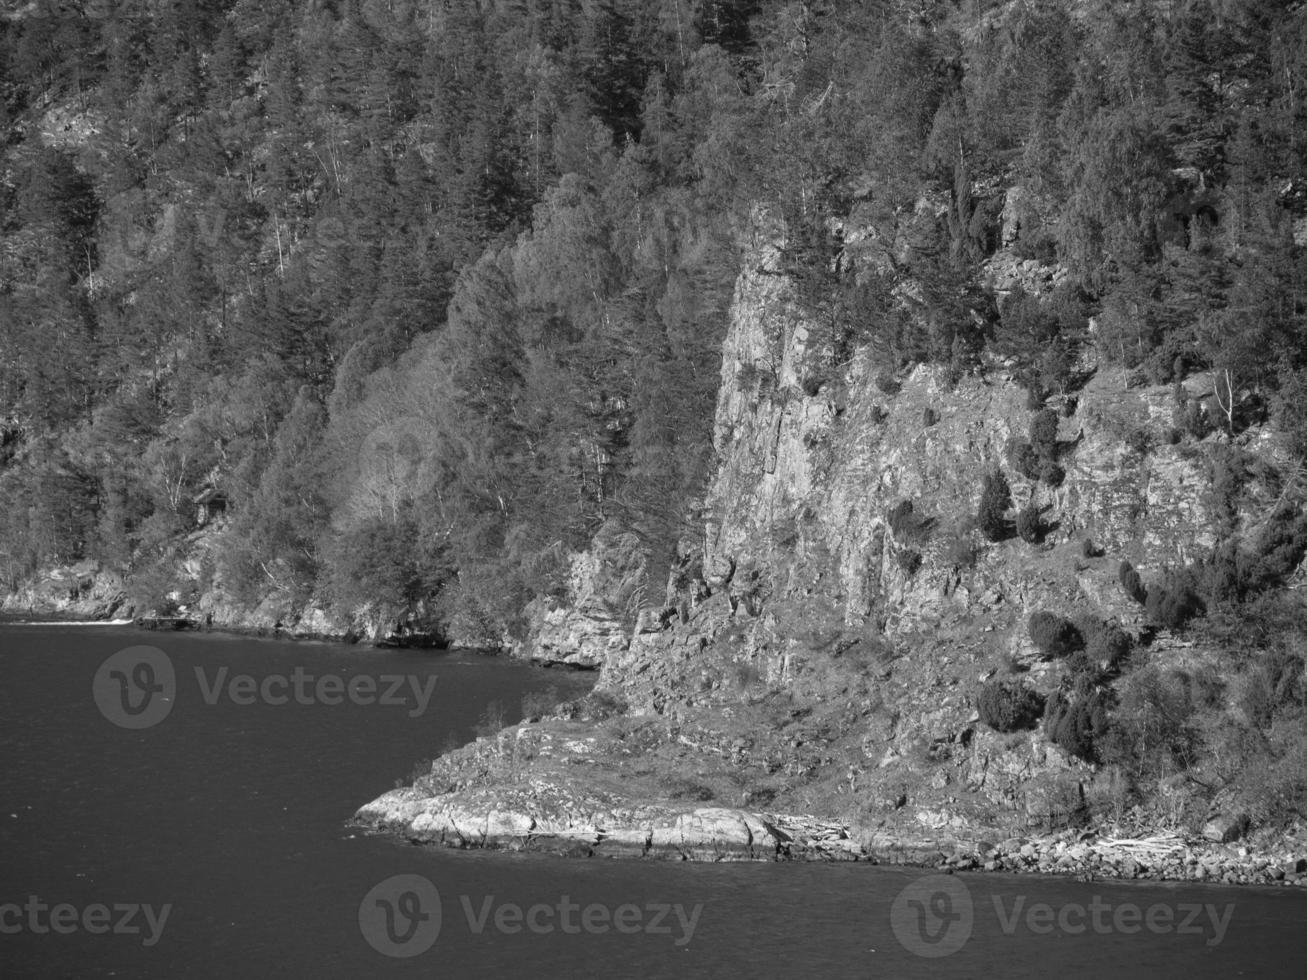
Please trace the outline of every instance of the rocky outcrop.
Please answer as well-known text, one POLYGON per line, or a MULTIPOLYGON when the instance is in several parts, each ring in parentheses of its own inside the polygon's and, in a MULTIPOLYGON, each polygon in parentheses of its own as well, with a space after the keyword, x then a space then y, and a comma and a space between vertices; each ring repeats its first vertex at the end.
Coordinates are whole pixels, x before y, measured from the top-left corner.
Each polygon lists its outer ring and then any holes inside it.
POLYGON ((131 617, 133 610, 128 602, 122 576, 103 568, 98 561, 88 560, 72 565, 52 568, 20 588, 0 598, 0 611, 10 616, 76 620, 106 620, 131 617))
POLYGON ((477 794, 453 794, 449 797, 428 797, 409 789, 396 789, 366 806, 357 813, 355 822, 374 829, 400 833, 415 842, 449 846, 539 850, 567 854, 655 857, 704 860, 772 860, 792 842, 793 836, 755 813, 718 807, 680 809, 650 804, 617 811, 603 801, 570 799, 565 807, 536 788, 529 801, 517 801, 497 790, 481 799, 477 794))
POLYGON ((513 655, 546 665, 556 664, 585 669, 597 669, 628 647, 639 620, 639 612, 647 586, 647 558, 636 535, 623 532, 613 523, 600 530, 589 550, 572 556, 566 599, 547 598, 535 600, 525 611, 531 629, 525 641, 515 645, 513 655))
MULTIPOLYGON (((1166 444, 1174 395, 1168 388, 1129 388, 1124 371, 1100 371, 1066 408, 1057 433, 1067 479, 1056 488, 1022 477, 1010 463, 1014 446, 1027 435, 1032 416, 1025 392, 999 362, 954 384, 943 369, 920 366, 904 377, 891 377, 863 350, 841 377, 808 394, 804 381, 823 370, 827 352, 812 347, 811 331, 789 301, 784 280, 771 273, 776 251, 762 246, 741 276, 724 354, 715 438, 721 461, 707 500, 716 520, 705 529, 704 564, 760 572, 748 585, 735 572, 736 592, 764 590, 774 597, 821 593, 838 601, 848 624, 874 620, 891 634, 934 623, 951 613, 982 610, 998 597, 1023 605, 1092 601, 1110 615, 1129 616, 1133 611, 1109 591, 1089 583, 1087 596, 1060 596, 1043 584, 1049 575, 1020 548, 987 548, 972 528, 984 474, 1002 467, 1012 482, 1015 505, 1047 508, 1051 546, 1090 538, 1117 558, 1128 557, 1144 571, 1187 561, 1213 542, 1214 520, 1197 488, 1207 482, 1209 460, 1202 446, 1166 444), (907 535, 889 525, 891 508, 912 502, 919 526, 907 535), (909 570, 897 560, 909 550, 919 552, 923 563, 909 570), (1150 445, 1146 452, 1131 447, 1135 432, 1150 445)), ((1188 382, 1196 397, 1202 395, 1203 378, 1188 382)))
POLYGON ((315 603, 300 603, 281 593, 270 593, 253 605, 246 604, 217 587, 200 595, 194 605, 185 611, 209 626, 236 631, 300 639, 359 638, 378 643, 394 633, 394 621, 368 616, 368 609, 355 616, 340 616, 315 603))
MULTIPOLYGON (((928 365, 895 374, 864 348, 842 364, 795 303, 774 236, 761 226, 746 253, 724 345, 714 436, 719 463, 703 503, 702 537, 683 542, 666 605, 658 601, 618 529, 608 528, 592 552, 574 558, 569 598, 536 608, 535 630, 521 652, 538 660, 599 668, 597 696, 618 706, 618 717, 584 726, 569 712, 566 738, 549 728, 511 731, 513 766, 474 747, 439 763, 409 794, 383 798, 359 816, 366 824, 446 844, 498 838, 644 853, 680 833, 677 853, 776 853, 778 828, 799 852, 878 858, 906 841, 921 864, 953 840, 1047 840, 1120 791, 1109 775, 1057 748, 1040 731, 1003 735, 980 724, 975 690, 1001 671, 1020 671, 1022 682, 1047 695, 1060 687, 1070 668, 1033 647, 1025 623, 1034 610, 1115 621, 1135 639, 1148 638, 1151 663, 1190 656, 1183 643, 1147 624, 1117 577, 1123 559, 1154 582, 1165 567, 1190 563, 1225 533, 1257 529, 1277 499, 1252 486, 1224 499, 1201 490, 1231 451, 1270 471, 1283 465, 1270 436, 1254 428, 1235 445, 1219 435, 1197 438, 1174 429, 1176 393, 1084 359, 1077 392, 1051 399, 1060 482, 1027 478, 1016 460, 1035 413, 1009 365, 992 358, 961 379, 928 365), (976 527, 983 477, 998 468, 1010 479, 1014 509, 1035 508, 1045 523, 1043 542, 989 541, 976 527), (492 822, 504 818, 513 834, 491 833, 492 822)), ((884 227, 844 226, 845 262, 888 262, 939 215, 928 204, 884 227)), ((1212 394, 1208 378, 1194 374, 1183 382, 1186 399, 1200 403, 1212 394)), ((980 860, 1024 867, 1024 855, 980 860)), ((1107 874, 1098 859, 1067 866, 1107 874)), ((1015 261, 1004 249, 990 267, 1015 261)))
POLYGON ((1223 814, 1214 818, 1203 827, 1203 836, 1208 840, 1217 843, 1226 843, 1237 840, 1247 832, 1250 823, 1248 815, 1244 813, 1223 814))
POLYGON ((595 771, 566 772, 583 760, 605 767, 596 739, 582 729, 555 722, 523 725, 475 743, 433 764, 432 773, 413 786, 395 789, 360 808, 353 820, 355 826, 404 838, 414 843, 458 848, 536 851, 560 855, 707 861, 850 861, 1020 873, 1061 874, 1082 878, 1178 880, 1307 887, 1307 860, 1284 846, 1259 849, 1165 833, 1134 839, 1075 830, 1008 837, 958 832, 958 827, 942 826, 914 833, 859 827, 845 821, 719 805, 695 806, 630 795, 595 771), (518 778, 486 781, 486 771, 514 772, 518 778), (524 776, 521 763, 528 758, 536 763, 524 776))

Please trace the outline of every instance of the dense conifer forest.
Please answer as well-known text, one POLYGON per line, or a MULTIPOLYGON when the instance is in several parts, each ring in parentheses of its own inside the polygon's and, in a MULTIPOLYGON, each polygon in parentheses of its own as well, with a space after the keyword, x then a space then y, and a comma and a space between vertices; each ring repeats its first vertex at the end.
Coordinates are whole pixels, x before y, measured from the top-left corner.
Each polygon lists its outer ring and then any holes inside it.
POLYGON ((917 362, 946 363, 958 379, 1007 357, 1035 396, 1069 388, 1084 349, 1160 384, 1203 369, 1218 379, 1216 411, 1193 409, 1184 424, 1228 435, 1270 421, 1300 458, 1307 453, 1307 5, 1261 0, 994 2, 808 0, 91 0, 3 5, 0 28, 0 575, 9 587, 44 565, 93 556, 128 573, 143 604, 171 588, 202 490, 225 492, 230 517, 198 580, 254 599, 271 590, 348 609, 367 601, 425 605, 466 633, 514 633, 526 599, 563 589, 570 555, 605 528, 636 533, 664 578, 712 464, 712 414, 740 245, 764 215, 784 235, 784 267, 823 340, 833 378, 855 350, 871 347, 890 373, 917 362), (1001 213, 1015 186, 1027 200, 1014 250, 1067 272, 1044 295, 995 294, 978 271, 1000 245, 1001 213), (945 219, 908 249, 857 264, 841 260, 848 215, 910 215, 923 200, 938 203, 945 219))

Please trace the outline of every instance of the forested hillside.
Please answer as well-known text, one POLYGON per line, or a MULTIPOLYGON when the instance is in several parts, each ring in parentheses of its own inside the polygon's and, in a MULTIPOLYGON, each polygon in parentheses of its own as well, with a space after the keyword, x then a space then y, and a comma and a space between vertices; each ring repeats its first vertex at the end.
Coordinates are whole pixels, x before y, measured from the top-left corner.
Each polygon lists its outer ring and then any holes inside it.
POLYGON ((771 0, 444 0, 355 2, 101 0, 81 5, 8 4, 0 22, 0 570, 10 588, 45 565, 93 556, 125 571, 143 608, 173 589, 201 490, 223 490, 230 514, 192 589, 221 588, 251 603, 270 591, 339 608, 421 605, 444 628, 491 638, 519 632, 525 601, 563 589, 570 557, 605 526, 636 533, 650 557, 648 605, 660 605, 664 577, 711 468, 713 401, 741 243, 762 213, 783 228, 785 262, 829 355, 805 387, 836 379, 856 349, 872 348, 888 375, 917 362, 947 363, 959 380, 995 357, 1012 359, 1035 400, 1071 389, 1085 348, 1158 384, 1210 369, 1218 381, 1212 402, 1178 406, 1177 419, 1195 436, 1270 421, 1297 458, 1307 454, 1307 4, 1253 0, 1153 2, 778 2, 771 0), (983 270, 1007 231, 1016 254, 1059 273, 1039 294, 997 288, 983 270), (845 229, 935 213, 906 249, 845 241, 845 229))

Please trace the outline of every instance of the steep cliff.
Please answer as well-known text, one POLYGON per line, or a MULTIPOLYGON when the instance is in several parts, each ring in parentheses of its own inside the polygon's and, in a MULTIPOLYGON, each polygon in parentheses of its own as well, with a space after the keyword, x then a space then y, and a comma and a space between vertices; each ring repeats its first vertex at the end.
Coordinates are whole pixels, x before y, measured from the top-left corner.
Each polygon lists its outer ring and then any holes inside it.
MULTIPOLYGON (((493 828, 470 837, 453 829, 489 805, 518 814, 521 839, 559 837, 600 847, 634 834, 654 850, 659 827, 702 818, 703 802, 732 808, 734 823, 789 828, 762 841, 744 830, 707 837, 753 854, 802 838, 818 851, 875 854, 882 835, 957 839, 1045 831, 1097 814, 1124 818, 1130 801, 1120 772, 1076 758, 1039 731, 999 732, 981 722, 976 693, 987 680, 1011 677, 1045 697, 1068 688, 1075 666, 1036 648, 1026 627, 1031 613, 1047 610, 1080 623, 1112 622, 1135 643, 1134 669, 1198 663, 1212 654, 1150 623, 1119 582, 1120 563, 1128 560, 1149 581, 1201 557, 1220 539, 1256 533, 1282 500, 1284 462, 1270 434, 1255 427, 1239 438, 1182 436, 1172 425, 1179 390, 1149 385, 1083 355, 1078 391, 1048 401, 1058 421, 1044 452, 1057 460, 1060 480, 1025 478, 1018 458, 1036 413, 1008 365, 991 359, 963 378, 923 365, 897 378, 866 349, 834 371, 781 268, 778 239, 759 230, 738 280, 723 354, 715 433, 719 464, 706 495, 702 540, 684 544, 663 611, 643 614, 623 633, 606 580, 630 594, 631 577, 613 573, 612 542, 577 562, 573 590, 584 601, 543 613, 527 657, 600 667, 598 690, 590 700, 435 762, 432 774, 400 798, 379 800, 360 813, 363 822, 449 843, 494 840, 493 828), (1011 512, 1039 513, 1038 540, 982 535, 976 517, 985 476, 998 469, 1011 481, 1011 512), (1213 475, 1232 454, 1261 475, 1214 491, 1213 475)), ((1037 287, 1060 276, 1055 267, 1022 268, 1001 251, 993 264, 1037 287)), ((1183 382, 1184 397, 1199 403, 1211 395, 1210 378, 1196 373, 1183 382)))

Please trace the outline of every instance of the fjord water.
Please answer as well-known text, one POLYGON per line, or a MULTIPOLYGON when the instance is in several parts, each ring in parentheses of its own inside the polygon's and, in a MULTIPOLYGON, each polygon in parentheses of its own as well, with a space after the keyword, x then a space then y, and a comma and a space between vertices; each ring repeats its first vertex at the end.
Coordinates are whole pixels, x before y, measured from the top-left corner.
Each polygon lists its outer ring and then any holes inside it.
POLYGON ((894 900, 922 871, 855 865, 717 865, 563 859, 418 848, 347 829, 350 814, 452 738, 468 740, 488 702, 500 701, 512 722, 525 692, 581 680, 494 659, 188 634, 144 634, 125 628, 0 626, 0 713, 4 751, 0 791, 0 904, 149 905, 171 908, 154 944, 140 914, 135 933, 35 932, 27 912, 0 915, 0 976, 9 977, 801 977, 1301 976, 1307 945, 1307 897, 1302 890, 1243 889, 960 875, 954 904, 927 904, 945 931, 964 902, 973 910, 969 939, 950 955, 936 956, 940 929, 906 945, 894 900), (210 684, 226 666, 227 676, 355 675, 435 677, 431 701, 420 715, 410 691, 407 705, 238 703, 225 693, 210 705, 194 675, 198 666, 210 684), (91 697, 96 670, 109 655, 136 643, 161 647, 177 670, 177 693, 167 718, 146 730, 126 730, 109 722, 91 697), (359 905, 376 885, 395 875, 420 875, 439 889, 442 928, 426 952, 406 959, 385 957, 370 945, 359 925, 359 905), (529 929, 512 910, 545 906, 529 929), (1153 911, 1153 929, 1119 912, 1153 911), (1054 910, 1053 926, 1030 911, 1044 904, 1054 910), (1218 940, 1207 910, 1226 921, 1218 940), (1189 907, 1204 910, 1182 932, 1189 907), (612 917, 627 905, 624 933, 612 917))

